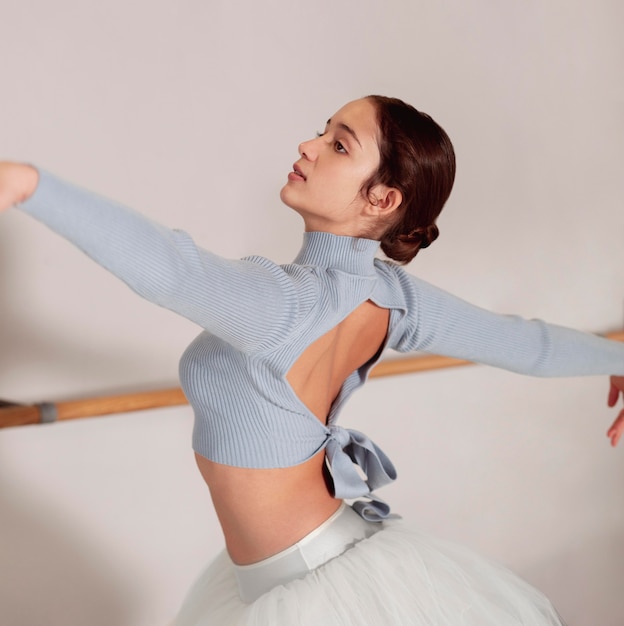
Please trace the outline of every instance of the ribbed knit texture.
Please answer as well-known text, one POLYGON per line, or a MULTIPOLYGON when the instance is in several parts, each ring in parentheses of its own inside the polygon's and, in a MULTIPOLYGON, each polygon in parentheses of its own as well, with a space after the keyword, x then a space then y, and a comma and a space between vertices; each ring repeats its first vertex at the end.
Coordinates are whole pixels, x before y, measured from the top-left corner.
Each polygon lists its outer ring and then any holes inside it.
MULTIPOLYGON (((140 295, 190 319, 205 329, 186 350, 180 362, 180 380, 196 415, 192 445, 198 453, 216 462, 251 468, 289 467, 307 460, 329 443, 330 431, 301 403, 286 380, 286 374, 307 346, 331 329, 367 299, 392 310, 386 347, 402 351, 420 350, 494 365, 525 374, 544 376, 566 376, 596 374, 624 374, 624 345, 562 327, 487 312, 415 278, 396 265, 375 258, 379 242, 317 232, 305 233, 302 250, 292 264, 280 266, 261 256, 229 261, 198 247, 187 234, 165 228, 120 205, 63 182, 42 171, 38 189, 22 208, 79 247, 98 263, 110 270, 140 295)), ((328 427, 334 424, 346 400, 365 380, 372 361, 348 377, 329 414, 328 427)))

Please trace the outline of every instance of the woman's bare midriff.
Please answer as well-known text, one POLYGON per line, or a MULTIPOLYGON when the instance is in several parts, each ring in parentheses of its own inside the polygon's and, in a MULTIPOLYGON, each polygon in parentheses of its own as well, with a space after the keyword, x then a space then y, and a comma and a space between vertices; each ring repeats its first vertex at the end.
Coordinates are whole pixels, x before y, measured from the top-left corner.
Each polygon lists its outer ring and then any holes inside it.
POLYGON ((218 464, 196 454, 196 460, 201 473, 209 488, 214 506, 223 531, 228 552, 233 561, 238 564, 254 563, 273 555, 294 544, 331 516, 341 503, 329 493, 323 477, 322 468, 325 452, 321 452, 307 462, 293 467, 274 469, 247 469, 218 464))
MULTIPOLYGON (((208 486, 223 531, 228 552, 233 561, 238 564, 250 564, 269 557, 294 544, 330 517, 341 504, 328 490, 323 470, 325 454, 323 450, 307 461, 293 467, 270 469, 251 469, 218 464, 196 454, 196 460, 201 473, 208 486)), ((386 337, 390 312, 367 300, 334 328, 310 345, 292 367, 286 378, 298 397, 321 422, 325 423, 332 404, 345 380, 349 374, 372 359, 379 351, 386 337)))

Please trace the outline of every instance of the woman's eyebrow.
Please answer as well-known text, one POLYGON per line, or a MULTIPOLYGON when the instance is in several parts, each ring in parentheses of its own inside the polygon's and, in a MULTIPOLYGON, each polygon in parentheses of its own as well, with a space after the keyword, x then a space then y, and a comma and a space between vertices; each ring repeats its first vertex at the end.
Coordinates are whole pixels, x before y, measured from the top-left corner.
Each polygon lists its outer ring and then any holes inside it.
MULTIPOLYGON (((353 129, 344 123, 341 122, 337 124, 338 127, 344 130, 352 136, 362 149, 362 145, 353 129)), ((327 122, 327 126, 329 126, 331 122, 331 117, 327 122)))

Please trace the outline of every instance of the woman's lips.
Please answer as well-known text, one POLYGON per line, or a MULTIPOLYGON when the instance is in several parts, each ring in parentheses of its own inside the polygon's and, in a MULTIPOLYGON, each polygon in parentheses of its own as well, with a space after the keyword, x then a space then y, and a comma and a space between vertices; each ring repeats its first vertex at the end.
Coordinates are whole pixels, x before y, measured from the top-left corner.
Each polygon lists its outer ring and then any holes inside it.
POLYGON ((290 179, 288 180, 304 181, 306 180, 306 176, 305 176, 300 168, 297 164, 293 164, 293 171, 289 173, 288 177, 290 179))

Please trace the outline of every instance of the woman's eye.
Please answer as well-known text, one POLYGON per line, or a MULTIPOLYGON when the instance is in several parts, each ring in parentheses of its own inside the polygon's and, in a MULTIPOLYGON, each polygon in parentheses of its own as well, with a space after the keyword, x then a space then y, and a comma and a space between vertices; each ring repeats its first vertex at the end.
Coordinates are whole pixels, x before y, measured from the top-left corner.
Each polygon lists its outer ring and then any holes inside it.
MULTIPOLYGON (((347 152, 346 148, 344 146, 340 141, 336 140, 333 145, 336 151, 342 153, 346 154, 347 152)), ((320 131, 316 131, 316 137, 319 138, 325 136, 325 131, 321 132, 320 131)))

